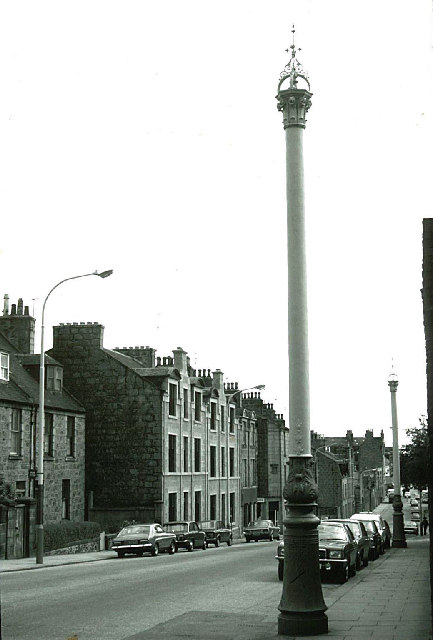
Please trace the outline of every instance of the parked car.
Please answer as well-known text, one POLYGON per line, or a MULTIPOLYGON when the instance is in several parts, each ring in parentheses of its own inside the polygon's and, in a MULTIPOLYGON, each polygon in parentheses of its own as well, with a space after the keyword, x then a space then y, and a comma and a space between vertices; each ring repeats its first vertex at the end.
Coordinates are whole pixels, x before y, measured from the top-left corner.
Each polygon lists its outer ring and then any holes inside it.
POLYGON ((176 536, 163 530, 160 524, 156 523, 150 524, 136 524, 125 526, 113 540, 112 545, 112 549, 117 552, 119 558, 125 556, 125 554, 134 554, 140 557, 146 552, 156 557, 161 552, 166 551, 171 554, 174 554, 176 550, 176 536))
POLYGON ((413 498, 410 501, 410 506, 413 507, 417 507, 415 508, 419 507, 419 503, 417 499, 413 498))
POLYGON ((412 510, 411 508, 411 520, 414 521, 420 521, 420 512, 417 510, 412 510))
POLYGON ((284 542, 283 540, 279 542, 275 558, 277 559, 278 563, 278 578, 281 582, 283 580, 284 564, 284 542))
POLYGON ((410 499, 410 491, 405 491, 404 493, 404 497, 407 499, 410 499))
POLYGON ((231 529, 225 526, 224 522, 220 520, 211 520, 207 521, 200 522, 200 528, 205 532, 207 545, 212 544, 216 547, 219 547, 222 542, 226 542, 229 547, 232 543, 233 539, 231 529))
POLYGON ((418 522, 414 521, 404 521, 404 534, 409 533, 417 535, 419 534, 419 531, 418 522))
MULTIPOLYGON (((356 569, 359 570, 363 567, 367 567, 369 562, 370 540, 364 525, 361 521, 346 519, 338 519, 337 522, 344 522, 350 529, 357 543, 357 556, 356 569)), ((331 520, 327 521, 331 523, 331 520)))
POLYGON ((275 537, 278 541, 280 538, 280 528, 273 524, 272 520, 258 520, 249 523, 247 527, 245 527, 243 532, 247 543, 248 543, 252 540, 258 541, 264 539, 272 541, 275 537))
POLYGON ((379 557, 382 544, 382 538, 380 534, 375 521, 373 520, 362 519, 358 519, 353 516, 350 519, 356 520, 362 523, 366 530, 369 540, 370 545, 369 560, 375 561, 379 557))
POLYGON ((330 571, 338 581, 342 583, 346 582, 350 575, 356 574, 356 567, 358 548, 357 543, 348 525, 343 522, 333 521, 323 521, 318 525, 319 545, 319 559, 321 572, 324 576, 330 571))
POLYGON ((176 542, 176 549, 183 548, 189 551, 193 551, 194 548, 199 548, 204 550, 207 548, 206 541, 206 536, 205 532, 201 530, 197 523, 193 521, 179 521, 177 522, 168 522, 163 524, 163 529, 167 532, 175 534, 176 542))
POLYGON ((365 522, 365 520, 374 520, 381 536, 381 543, 380 554, 385 553, 387 537, 384 521, 381 515, 371 512, 361 512, 352 515, 351 519, 361 520, 361 521, 365 522))

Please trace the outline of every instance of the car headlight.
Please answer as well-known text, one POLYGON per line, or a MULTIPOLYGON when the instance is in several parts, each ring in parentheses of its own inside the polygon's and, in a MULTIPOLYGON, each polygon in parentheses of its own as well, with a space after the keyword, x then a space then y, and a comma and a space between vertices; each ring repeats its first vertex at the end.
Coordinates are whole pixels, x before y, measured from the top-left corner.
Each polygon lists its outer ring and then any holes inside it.
POLYGON ((343 558, 343 551, 339 550, 330 550, 329 553, 329 558, 332 559, 339 559, 343 558))

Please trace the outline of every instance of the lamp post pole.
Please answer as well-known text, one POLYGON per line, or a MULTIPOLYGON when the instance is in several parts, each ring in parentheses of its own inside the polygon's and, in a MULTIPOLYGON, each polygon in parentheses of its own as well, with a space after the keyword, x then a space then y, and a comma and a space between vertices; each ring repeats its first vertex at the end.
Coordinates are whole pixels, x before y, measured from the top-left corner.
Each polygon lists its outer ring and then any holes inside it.
MULTIPOLYGON (((265 385, 256 385, 256 386, 243 389, 238 389, 226 397, 227 415, 228 420, 226 433, 227 443, 226 441, 227 457, 227 463, 226 468, 227 478, 226 509, 228 517, 227 522, 231 522, 230 513, 230 451, 229 442, 230 420, 230 404, 233 398, 238 394, 254 389, 261 390, 265 389, 265 385)), ((239 474, 238 491, 239 499, 240 501, 241 490, 241 486, 239 464, 239 433, 238 435, 238 476, 239 474)))
POLYGON ((277 92, 278 110, 282 112, 286 143, 286 173, 288 260, 288 332, 289 354, 289 472, 283 495, 287 502, 288 512, 284 519, 284 564, 283 589, 279 607, 278 634, 291 636, 323 634, 328 632, 328 620, 325 612, 327 608, 323 598, 320 573, 317 527, 320 521, 314 512, 317 506, 318 491, 312 472, 311 440, 310 427, 308 329, 304 206, 303 133, 306 121, 305 117, 311 105, 310 85, 306 74, 296 57, 294 39, 291 48, 291 59, 281 74, 277 92), (297 86, 300 79, 307 85, 309 90, 297 86), (283 83, 289 83, 289 87, 283 90, 283 83))
POLYGON ((113 273, 112 269, 99 273, 96 271, 91 273, 79 275, 64 279, 58 283, 50 290, 45 299, 42 307, 41 326, 40 368, 39 379, 39 424, 37 460, 36 521, 35 525, 36 533, 36 564, 43 564, 44 532, 43 524, 44 522, 44 444, 45 416, 44 412, 45 402, 45 364, 44 341, 44 322, 45 308, 48 298, 55 289, 66 281, 89 276, 98 276, 104 279, 113 273))
POLYGON ((394 486, 393 509, 393 532, 392 547, 402 548, 406 548, 407 544, 404 531, 403 512, 402 514, 403 505, 401 497, 400 466, 398 439, 398 430, 397 409, 396 396, 398 384, 398 379, 396 374, 392 371, 388 379, 388 383, 391 395, 391 409, 393 437, 393 480, 394 486))

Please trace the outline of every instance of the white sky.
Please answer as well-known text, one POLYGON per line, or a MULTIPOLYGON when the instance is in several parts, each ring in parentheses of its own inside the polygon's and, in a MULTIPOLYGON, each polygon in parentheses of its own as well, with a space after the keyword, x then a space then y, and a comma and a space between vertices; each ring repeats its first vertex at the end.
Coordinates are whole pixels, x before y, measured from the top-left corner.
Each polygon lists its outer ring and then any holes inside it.
POLYGON ((279 76, 289 58, 285 50, 291 43, 291 24, 295 22, 299 58, 310 77, 313 98, 304 135, 310 342, 311 428, 327 435, 343 435, 348 427, 361 436, 367 428, 384 429, 387 444, 391 444, 390 396, 387 381, 393 357, 399 380, 398 403, 400 439, 426 409, 425 356, 422 309, 422 219, 431 216, 432 80, 432 25, 430 1, 292 1, 146 2, 4 2, 0 11, 1 98, 0 105, 0 283, 13 304, 21 296, 40 321, 42 301, 52 286, 65 277, 113 268, 110 279, 88 278, 64 284, 51 297, 46 310, 47 348, 51 346, 51 326, 60 322, 98 321, 105 325, 105 347, 152 345, 162 357, 181 345, 197 368, 222 369, 228 381, 238 381, 241 388, 266 383, 262 397, 288 418, 285 156, 284 133, 275 98, 279 76))

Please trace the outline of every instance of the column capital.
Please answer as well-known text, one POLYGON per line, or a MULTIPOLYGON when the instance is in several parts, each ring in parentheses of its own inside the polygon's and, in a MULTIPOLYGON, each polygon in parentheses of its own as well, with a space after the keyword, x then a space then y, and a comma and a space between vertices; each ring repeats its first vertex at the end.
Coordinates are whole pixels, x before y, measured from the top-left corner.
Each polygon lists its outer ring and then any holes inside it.
POLYGON ((305 128, 306 120, 306 114, 311 106, 311 98, 313 94, 305 89, 290 88, 288 89, 279 91, 276 97, 278 101, 277 109, 283 113, 283 123, 284 129, 291 127, 300 127, 305 128))

